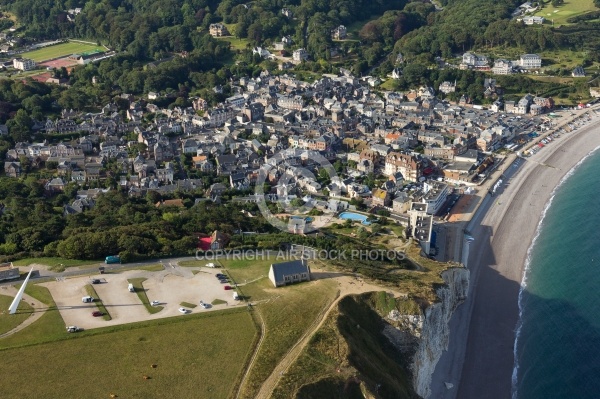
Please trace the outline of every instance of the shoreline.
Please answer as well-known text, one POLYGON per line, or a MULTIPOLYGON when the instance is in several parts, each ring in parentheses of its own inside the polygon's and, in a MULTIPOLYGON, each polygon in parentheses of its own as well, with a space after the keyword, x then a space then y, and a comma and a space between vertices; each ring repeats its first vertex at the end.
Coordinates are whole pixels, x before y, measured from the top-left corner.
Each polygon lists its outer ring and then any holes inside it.
MULTIPOLYGON (((593 156, 597 154, 600 149, 600 144, 592 149, 570 169, 566 172, 552 191, 550 197, 546 203, 541 215, 536 229, 535 234, 527 251, 527 257, 523 268, 523 272, 518 299, 518 311, 519 309, 518 321, 515 332, 515 339, 513 351, 514 362, 513 371, 511 379, 511 398, 517 399, 518 389, 517 389, 519 366, 517 355, 517 349, 523 322, 523 308, 522 304, 523 294, 527 288, 528 274, 530 270, 531 254, 541 233, 548 210, 551 208, 557 193, 566 181, 574 175, 583 163, 593 156)), ((593 120, 590 127, 593 131, 593 120)), ((600 130, 600 126, 596 126, 596 129, 600 130)))
POLYGON ((519 299, 529 253, 550 200, 566 176, 596 148, 600 146, 600 115, 595 115, 592 109, 588 109, 591 121, 574 131, 563 134, 546 148, 527 158, 518 158, 515 162, 504 165, 503 189, 492 198, 488 196, 482 200, 479 211, 472 220, 470 233, 476 240, 469 245, 468 268, 471 273, 469 296, 465 303, 456 310, 450 322, 450 343, 436 367, 432 380, 432 398, 511 398, 514 366, 515 333, 520 321, 519 299), (454 384, 454 388, 446 389, 444 382, 454 384))

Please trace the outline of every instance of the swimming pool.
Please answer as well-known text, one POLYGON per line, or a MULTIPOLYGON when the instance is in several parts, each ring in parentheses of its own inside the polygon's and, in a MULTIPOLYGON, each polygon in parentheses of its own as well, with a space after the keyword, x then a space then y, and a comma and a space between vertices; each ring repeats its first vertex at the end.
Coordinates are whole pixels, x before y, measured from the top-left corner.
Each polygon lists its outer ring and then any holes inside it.
POLYGON ((367 216, 360 214, 352 212, 343 212, 337 216, 341 219, 355 221, 359 221, 364 225, 369 225, 372 223, 368 221, 367 220, 367 216))

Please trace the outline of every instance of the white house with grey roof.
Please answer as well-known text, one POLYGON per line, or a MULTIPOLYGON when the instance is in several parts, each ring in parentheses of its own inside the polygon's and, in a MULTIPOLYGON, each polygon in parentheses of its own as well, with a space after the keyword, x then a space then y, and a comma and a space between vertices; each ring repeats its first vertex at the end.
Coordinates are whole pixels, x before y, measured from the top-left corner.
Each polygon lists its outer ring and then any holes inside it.
POLYGON ((275 287, 283 286, 304 281, 310 281, 310 269, 305 260, 293 260, 293 261, 271 264, 269 272, 269 278, 275 287))

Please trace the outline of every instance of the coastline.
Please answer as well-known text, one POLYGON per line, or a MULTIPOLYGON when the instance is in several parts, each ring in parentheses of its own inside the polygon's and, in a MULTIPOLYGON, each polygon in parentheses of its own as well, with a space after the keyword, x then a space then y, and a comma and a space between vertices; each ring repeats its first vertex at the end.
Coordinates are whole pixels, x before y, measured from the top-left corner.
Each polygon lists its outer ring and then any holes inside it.
POLYGON ((511 398, 514 366, 515 333, 520 319, 519 299, 524 281, 529 251, 539 231, 539 226, 556 190, 576 166, 600 145, 600 117, 589 110, 592 118, 590 122, 574 131, 562 135, 546 148, 530 157, 503 166, 507 179, 503 179, 506 186, 491 200, 486 198, 482 201, 481 208, 472 221, 470 232, 475 239, 470 245, 468 257, 468 267, 471 272, 470 292, 467 301, 457 309, 450 323, 451 332, 449 348, 442 356, 434 373, 431 398, 511 398), (453 388, 447 389, 444 382, 454 384, 453 388))

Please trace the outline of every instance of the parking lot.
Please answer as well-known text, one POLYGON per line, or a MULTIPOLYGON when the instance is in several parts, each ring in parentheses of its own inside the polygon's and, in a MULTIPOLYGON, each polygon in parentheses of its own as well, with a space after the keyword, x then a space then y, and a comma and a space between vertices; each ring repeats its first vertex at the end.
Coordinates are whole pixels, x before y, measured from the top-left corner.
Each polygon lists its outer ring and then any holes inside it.
POLYGON ((88 329, 174 316, 186 317, 178 311, 181 302, 187 302, 197 305, 202 301, 209 304, 216 299, 228 302, 205 309, 199 306, 190 309, 191 313, 205 312, 242 304, 232 298, 233 290, 224 290, 224 286, 215 277, 218 269, 198 268, 187 268, 174 266, 158 272, 130 270, 117 274, 106 274, 101 276, 102 283, 92 285, 112 318, 109 322, 100 317, 93 317, 91 313, 97 309, 95 303, 83 303, 81 298, 88 295, 84 287, 91 283, 91 279, 101 277, 97 276, 76 277, 42 284, 49 289, 53 297, 66 325, 73 325, 88 329), (147 278, 143 283, 149 301, 157 300, 164 309, 154 314, 149 314, 136 293, 128 290, 128 278, 147 278), (199 271, 194 276, 193 270, 199 271))

